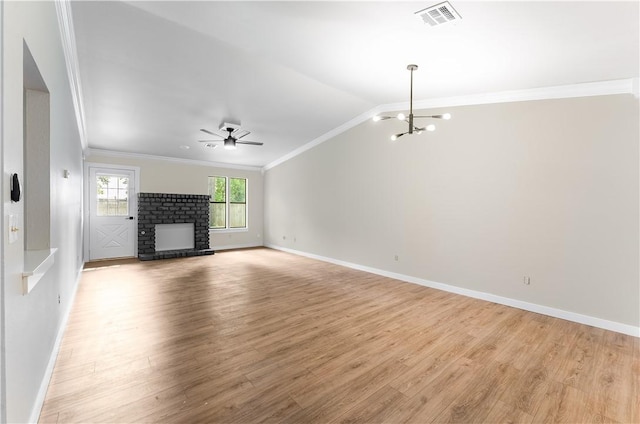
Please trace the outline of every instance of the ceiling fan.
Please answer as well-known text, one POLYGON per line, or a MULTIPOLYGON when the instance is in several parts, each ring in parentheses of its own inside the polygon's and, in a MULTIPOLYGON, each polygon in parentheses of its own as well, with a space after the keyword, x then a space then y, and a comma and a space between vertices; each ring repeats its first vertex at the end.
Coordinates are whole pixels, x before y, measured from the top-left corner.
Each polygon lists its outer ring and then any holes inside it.
POLYGON ((224 148, 228 150, 232 150, 236 149, 236 144, 255 145, 261 146, 264 143, 244 140, 241 141, 242 138, 250 134, 250 132, 245 130, 241 130, 238 124, 223 123, 220 128, 220 130, 229 133, 224 136, 206 129, 199 129, 204 133, 221 138, 218 140, 197 140, 200 142, 209 143, 224 142, 224 148))

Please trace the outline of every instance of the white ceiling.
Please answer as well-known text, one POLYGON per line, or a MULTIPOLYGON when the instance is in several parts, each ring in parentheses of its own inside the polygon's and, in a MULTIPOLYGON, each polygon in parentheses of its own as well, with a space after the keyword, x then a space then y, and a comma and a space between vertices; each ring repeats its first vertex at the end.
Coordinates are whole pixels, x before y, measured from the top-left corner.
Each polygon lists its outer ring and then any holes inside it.
POLYGON ((131 2, 72 2, 89 148, 262 167, 376 106, 408 100, 409 74, 405 65, 416 62, 414 98, 420 100, 434 98, 637 77, 639 73, 639 2, 475 2, 450 1, 463 18, 459 23, 430 28, 413 13, 440 1, 400 2, 277 2, 151 1, 131 2), (211 139, 198 129, 216 130, 223 121, 237 121, 251 133, 246 139, 263 142, 264 146, 240 146, 234 151, 206 148, 196 140, 211 139))

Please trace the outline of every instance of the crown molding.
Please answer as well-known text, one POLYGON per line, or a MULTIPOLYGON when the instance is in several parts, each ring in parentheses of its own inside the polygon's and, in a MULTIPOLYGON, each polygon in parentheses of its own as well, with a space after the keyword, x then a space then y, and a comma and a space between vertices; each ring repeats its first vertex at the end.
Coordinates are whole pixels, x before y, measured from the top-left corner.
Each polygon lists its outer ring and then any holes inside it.
MULTIPOLYGON (((525 101, 545 100, 620 94, 633 94, 633 78, 625 79, 586 83, 528 89, 507 91, 491 93, 484 93, 473 95, 442 98, 414 102, 414 109, 419 108, 446 107, 489 104, 525 101)), ((404 103, 404 107, 408 107, 408 103, 404 103)))
POLYGON ((335 128, 311 141, 268 164, 263 167, 263 171, 268 170, 295 157, 308 150, 348 130, 369 119, 377 113, 377 108, 366 112, 335 128))
MULTIPOLYGON (((520 90, 516 90, 460 96, 438 98, 414 101, 414 110, 445 107, 466 106, 514 102, 570 98, 622 94, 634 94, 638 99, 638 78, 624 79, 537 88, 520 90)), ((275 167, 332 138, 366 121, 377 114, 381 113, 409 109, 409 102, 402 102, 380 105, 360 115, 268 164, 263 167, 263 172, 275 167)))
POLYGON ((81 145, 84 152, 88 148, 88 144, 86 132, 86 124, 83 101, 83 95, 80 78, 79 66, 72 15, 71 4, 69 0, 55 0, 55 4, 58 20, 62 44, 70 87, 72 100, 74 107, 81 145))
POLYGON ((88 157, 93 155, 97 156, 118 157, 126 158, 149 160, 154 160, 192 165, 195 165, 211 167, 227 169, 233 169, 249 171, 260 171, 263 169, 259 166, 240 165, 209 161, 178 158, 152 155, 137 153, 123 152, 110 150, 86 148, 84 159, 92 160, 88 157))

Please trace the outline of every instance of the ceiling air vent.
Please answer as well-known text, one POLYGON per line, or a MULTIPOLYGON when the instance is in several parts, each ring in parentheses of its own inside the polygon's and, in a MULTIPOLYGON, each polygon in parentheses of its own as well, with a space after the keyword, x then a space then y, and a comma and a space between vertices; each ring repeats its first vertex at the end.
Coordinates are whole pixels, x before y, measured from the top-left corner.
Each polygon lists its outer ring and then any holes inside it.
POLYGON ((433 27, 462 19, 458 13, 448 1, 444 2, 440 3, 421 10, 414 13, 417 15, 426 23, 433 27))

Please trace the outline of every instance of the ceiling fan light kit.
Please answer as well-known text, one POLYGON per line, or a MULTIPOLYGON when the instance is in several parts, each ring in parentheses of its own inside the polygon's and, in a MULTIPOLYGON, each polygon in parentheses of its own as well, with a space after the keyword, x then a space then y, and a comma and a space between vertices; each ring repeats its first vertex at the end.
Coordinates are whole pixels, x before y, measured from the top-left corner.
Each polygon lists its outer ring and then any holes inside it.
POLYGON ((224 140, 224 148, 227 150, 235 150, 236 148, 236 140, 230 137, 229 137, 224 140))
POLYGON ((418 127, 414 125, 414 120, 417 118, 426 118, 447 120, 451 119, 451 114, 447 113, 434 115, 421 115, 415 116, 413 113, 413 72, 418 69, 418 66, 414 64, 409 64, 406 69, 410 71, 411 76, 410 81, 410 109, 408 118, 404 113, 398 113, 395 117, 389 116, 383 116, 377 115, 373 117, 373 121, 376 122, 389 119, 397 119, 408 123, 408 131, 392 135, 390 140, 394 141, 403 136, 409 134, 414 134, 412 133, 420 134, 424 131, 428 131, 430 132, 435 131, 436 128, 434 124, 430 124, 424 127, 418 127))

